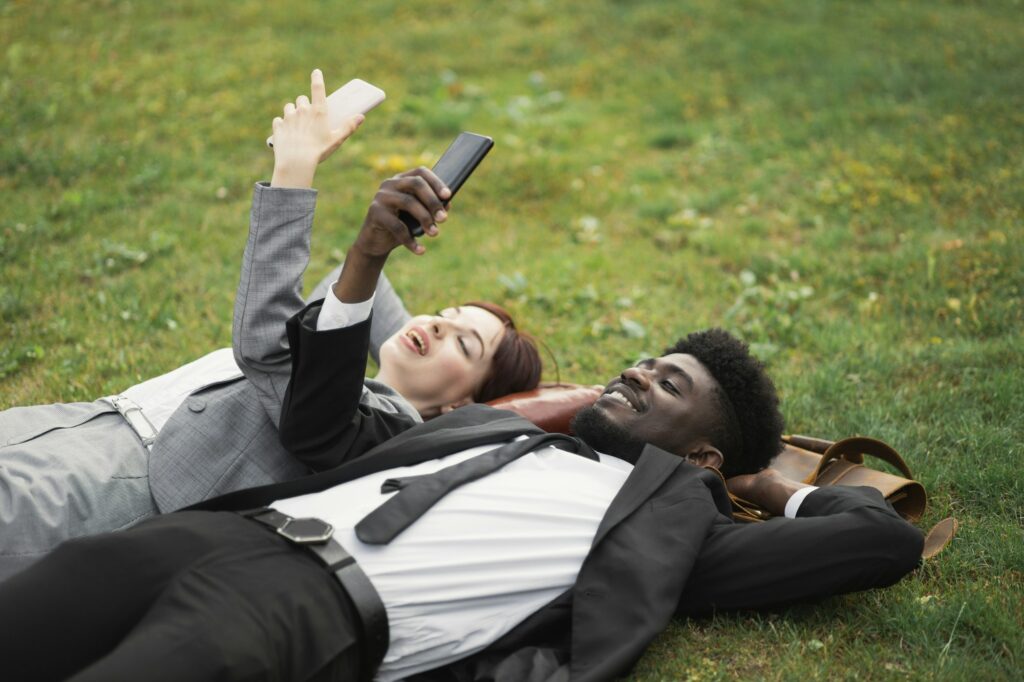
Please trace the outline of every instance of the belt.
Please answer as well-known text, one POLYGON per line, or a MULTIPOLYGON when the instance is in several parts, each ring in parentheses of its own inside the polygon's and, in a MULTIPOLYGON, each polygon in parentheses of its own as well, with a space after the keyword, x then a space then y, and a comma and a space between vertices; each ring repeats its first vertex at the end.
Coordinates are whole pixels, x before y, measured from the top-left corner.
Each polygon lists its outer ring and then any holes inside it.
POLYGON ((143 412, 141 407, 133 401, 122 395, 116 395, 105 398, 122 416, 136 433, 145 447, 150 448, 159 433, 143 412))
POLYGON ((243 516, 266 526, 293 543, 312 551, 327 568, 331 571, 347 593, 360 618, 364 645, 364 653, 361 669, 360 680, 371 680, 384 657, 389 644, 389 628, 386 610, 376 590, 356 561, 332 536, 334 527, 319 518, 294 518, 275 510, 266 507, 239 512, 243 516))

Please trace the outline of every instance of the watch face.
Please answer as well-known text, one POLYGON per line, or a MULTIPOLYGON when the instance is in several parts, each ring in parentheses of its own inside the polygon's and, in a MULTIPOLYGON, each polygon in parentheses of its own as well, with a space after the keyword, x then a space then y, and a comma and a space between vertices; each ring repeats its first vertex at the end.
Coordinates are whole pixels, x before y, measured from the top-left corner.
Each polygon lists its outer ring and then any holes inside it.
POLYGON ((334 528, 329 524, 319 519, 313 518, 302 518, 289 521, 279 532, 286 537, 296 542, 326 542, 331 536, 334 528))

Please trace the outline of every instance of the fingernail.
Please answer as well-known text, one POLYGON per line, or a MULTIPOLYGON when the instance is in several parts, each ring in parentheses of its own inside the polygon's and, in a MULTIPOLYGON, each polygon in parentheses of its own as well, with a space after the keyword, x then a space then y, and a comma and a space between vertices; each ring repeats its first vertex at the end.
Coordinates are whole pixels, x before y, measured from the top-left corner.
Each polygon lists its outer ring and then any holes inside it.
POLYGON ((446 199, 450 197, 451 196, 451 192, 448 187, 443 187, 439 194, 439 195, 442 199, 446 199))
POLYGON ((446 220, 448 216, 445 210, 441 209, 443 210, 436 211, 435 218, 438 222, 442 222, 446 220))

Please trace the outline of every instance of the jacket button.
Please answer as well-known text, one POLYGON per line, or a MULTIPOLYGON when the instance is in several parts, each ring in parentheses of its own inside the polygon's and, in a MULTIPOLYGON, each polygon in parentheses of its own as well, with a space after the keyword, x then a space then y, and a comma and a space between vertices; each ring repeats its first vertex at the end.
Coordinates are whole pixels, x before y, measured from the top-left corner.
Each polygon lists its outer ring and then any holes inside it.
POLYGON ((206 405, 206 401, 196 398, 190 398, 187 402, 187 406, 189 410, 195 413, 200 413, 205 409, 206 405))

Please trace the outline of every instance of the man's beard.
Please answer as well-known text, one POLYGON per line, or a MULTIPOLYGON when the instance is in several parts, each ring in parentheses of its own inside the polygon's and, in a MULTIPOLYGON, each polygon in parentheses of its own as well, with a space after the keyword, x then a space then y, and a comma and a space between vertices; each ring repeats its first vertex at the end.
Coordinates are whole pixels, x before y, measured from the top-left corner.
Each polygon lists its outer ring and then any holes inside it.
POLYGON ((571 427, 574 433, 597 451, 612 455, 635 464, 639 457, 646 443, 632 434, 624 428, 608 419, 601 410, 593 406, 589 406, 579 411, 571 423, 571 427))

